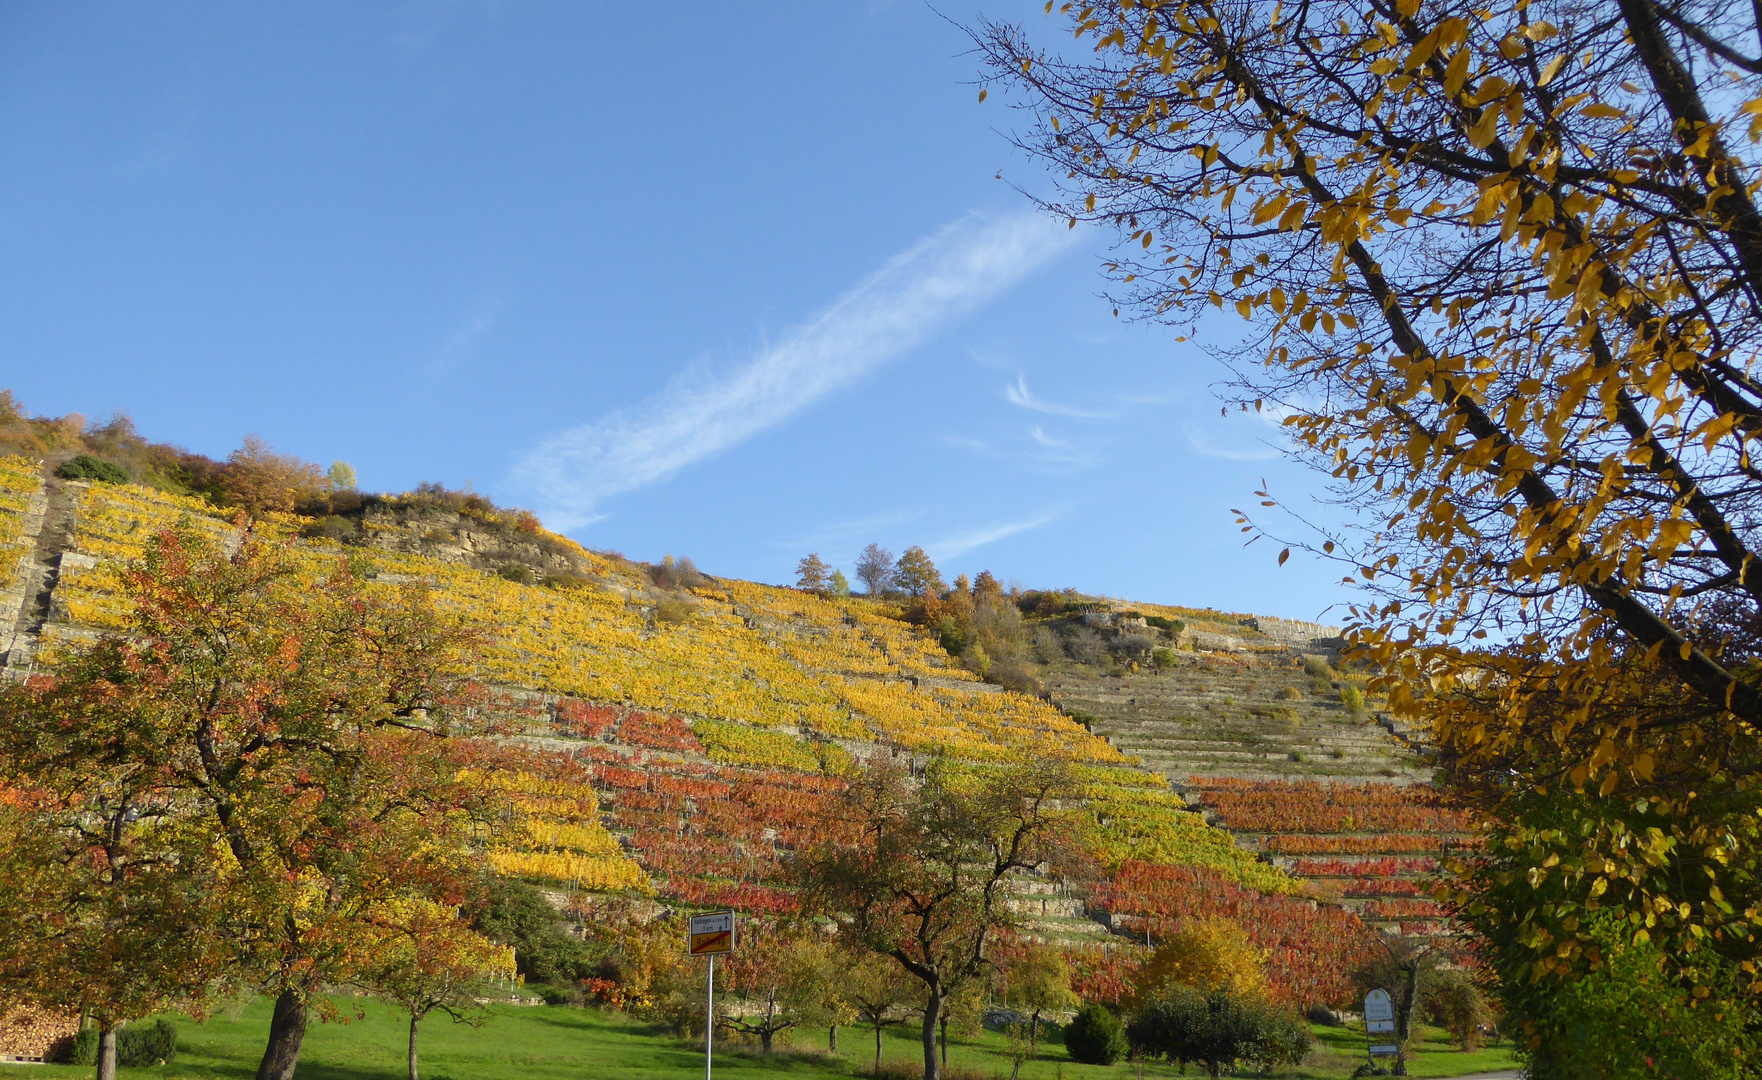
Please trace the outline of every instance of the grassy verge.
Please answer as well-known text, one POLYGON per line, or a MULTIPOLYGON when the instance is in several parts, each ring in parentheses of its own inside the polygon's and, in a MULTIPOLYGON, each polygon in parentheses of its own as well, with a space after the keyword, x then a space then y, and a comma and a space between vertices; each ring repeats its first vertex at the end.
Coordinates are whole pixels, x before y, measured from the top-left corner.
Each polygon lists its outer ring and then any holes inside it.
MULTIPOLYGON (((692 1080, 703 1075, 703 1052, 651 1025, 617 1014, 563 1007, 494 1007, 482 1028, 452 1024, 441 1016, 423 1022, 420 1051, 423 1080, 573 1080, 586 1077, 620 1080, 692 1080)), ((384 1004, 367 1000, 341 1001, 348 1022, 315 1023, 308 1029, 298 1073, 301 1080, 395 1080, 404 1076, 407 1021, 384 1004)), ((180 1036, 178 1060, 166 1066, 119 1071, 126 1080, 252 1080, 268 1028, 270 1002, 260 999, 200 1023, 176 1016, 180 1036)), ((875 1056, 872 1030, 840 1028, 838 1056, 824 1053, 826 1031, 804 1032, 788 1050, 767 1058, 748 1048, 730 1046, 716 1053, 715 1074, 727 1080, 786 1077, 790 1080, 832 1080, 868 1072, 875 1056)), ((1072 1063, 1056 1033, 1040 1044, 1040 1059, 1023 1064, 1020 1080, 1163 1080, 1180 1074, 1163 1064, 1124 1063, 1107 1068, 1072 1063)), ((1512 1067, 1508 1051, 1499 1047, 1466 1054, 1451 1049, 1438 1032, 1427 1031, 1423 1051, 1409 1063, 1414 1077, 1445 1077, 1512 1067)), ((1308 1064, 1276 1075, 1331 1080, 1347 1076, 1364 1057, 1364 1035, 1344 1029, 1317 1028, 1318 1044, 1308 1064)), ((1007 1080, 1012 1068, 1006 1037, 988 1031, 972 1041, 950 1040, 949 1061, 956 1080, 1007 1080)), ((893 1027, 883 1034, 883 1059, 888 1062, 916 1063, 920 1053, 916 1028, 893 1027)), ((91 1076, 90 1066, 0 1066, 6 1079, 91 1076)))

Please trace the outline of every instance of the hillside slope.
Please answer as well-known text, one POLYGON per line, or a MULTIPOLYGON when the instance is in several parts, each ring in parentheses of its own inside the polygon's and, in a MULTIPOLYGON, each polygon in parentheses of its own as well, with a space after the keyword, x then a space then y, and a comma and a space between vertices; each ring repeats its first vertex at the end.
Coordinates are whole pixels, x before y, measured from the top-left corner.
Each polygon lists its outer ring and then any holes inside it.
MULTIPOLYGON (((585 550, 477 497, 435 490, 363 500, 352 513, 319 519, 268 513, 251 527, 294 542, 314 572, 333 557, 365 559, 379 582, 421 581, 491 635, 478 665, 484 704, 518 758, 481 781, 514 790, 533 814, 525 836, 490 853, 502 872, 549 884, 562 907, 584 913, 604 894, 777 913, 793 908, 782 867, 815 809, 839 789, 838 772, 855 757, 944 755, 963 768, 982 768, 1022 751, 1067 753, 1080 765, 1099 876, 1083 882, 1019 882, 1016 899, 1041 934, 1068 942, 1086 993, 1117 996, 1132 951, 1081 943, 1166 933, 1181 918, 1215 913, 1238 918, 1273 955, 1276 980, 1295 998, 1330 999, 1340 991, 1336 943, 1354 932, 1351 913, 1311 901, 1270 829, 1240 844, 1214 810, 1196 814, 1187 802, 1216 801, 1207 778, 1307 775, 1415 781, 1424 764, 1374 723, 1345 711, 1304 672, 1304 655, 1327 644, 1279 638, 1288 628, 1187 612, 1172 664, 1049 662, 1046 699, 987 684, 949 657, 937 640, 901 620, 897 605, 700 576, 687 565, 648 567, 585 550)), ((32 461, 0 460, 0 646, 7 671, 18 674, 53 664, 57 650, 123 623, 118 573, 162 529, 183 522, 228 541, 238 526, 206 500, 135 485, 54 479, 32 461)), ((1083 617, 1115 635, 1132 628, 1133 615, 1094 610, 1083 617)), ((1330 894, 1366 908, 1364 897, 1337 887, 1330 894)))

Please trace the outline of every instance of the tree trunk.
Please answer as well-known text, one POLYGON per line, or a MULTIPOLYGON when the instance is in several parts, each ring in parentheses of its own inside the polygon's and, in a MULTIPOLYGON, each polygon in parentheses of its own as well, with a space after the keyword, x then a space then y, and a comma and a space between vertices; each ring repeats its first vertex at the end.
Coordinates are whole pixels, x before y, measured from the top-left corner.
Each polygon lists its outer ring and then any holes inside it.
POLYGON ((947 1067, 947 1034, 948 1020, 946 1016, 942 1016, 939 1023, 940 1031, 940 1038, 941 1062, 944 1069, 947 1067))
POLYGON ((1030 1021, 1030 1055, 1037 1058, 1037 1028, 1039 1017, 1039 1010, 1035 1009, 1031 1014, 1030 1021))
POLYGON ((419 1080, 418 1057, 418 1027, 421 1017, 413 1011, 410 1017, 408 1048, 408 1080, 419 1080))
POLYGON ((117 1072, 117 1038, 122 1025, 119 1023, 101 1028, 96 1061, 96 1080, 116 1080, 117 1072))
POLYGON ((936 1048, 936 1033, 943 1003, 942 989, 938 984, 926 984, 926 993, 922 1039, 924 1055, 924 1080, 939 1080, 940 1072, 936 1048))
POLYGON ((303 1000, 291 989, 282 992, 275 1001, 268 1043, 256 1075, 256 1080, 293 1080, 307 1019, 307 1007, 303 1000))
POLYGON ((835 1023, 829 1026, 829 1052, 833 1053, 837 1053, 837 1045, 838 1027, 835 1023))
POLYGON ((882 1027, 880 1023, 875 1024, 875 1050, 874 1073, 878 1075, 880 1070, 882 1051, 882 1027))
POLYGON ((766 1028, 760 1031, 762 1053, 771 1054, 774 1033, 771 1029, 766 1028))

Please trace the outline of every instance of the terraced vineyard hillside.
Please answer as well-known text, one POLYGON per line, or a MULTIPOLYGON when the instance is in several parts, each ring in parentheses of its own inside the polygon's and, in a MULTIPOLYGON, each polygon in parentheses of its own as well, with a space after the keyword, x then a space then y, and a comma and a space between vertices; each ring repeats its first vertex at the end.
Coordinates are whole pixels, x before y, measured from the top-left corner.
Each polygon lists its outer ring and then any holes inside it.
MULTIPOLYGON (((1428 896, 1441 854, 1469 841, 1466 822, 1430 792, 1428 762, 1362 694, 1363 677, 1341 668, 1339 630, 1321 625, 1184 608, 1117 604, 1052 622, 1080 623, 1109 641, 1151 649, 1149 658, 1116 648, 1100 662, 1081 663, 1056 655, 1042 669, 1051 698, 1115 747, 1167 778, 1187 803, 1233 833, 1240 845, 1315 886, 1314 894, 1351 908, 1371 924, 1415 934, 1443 932, 1443 911, 1428 896)), ((1141 925, 1156 926, 1155 904, 1133 907, 1141 925)))
MULTIPOLYGON (((379 582, 419 580, 493 634, 478 667, 485 709, 504 732, 481 781, 514 790, 533 814, 524 836, 490 853, 500 871, 547 885, 562 906, 583 911, 610 895, 688 906, 729 904, 754 913, 788 912, 795 904, 781 868, 813 811, 840 788, 839 774, 855 758, 944 754, 963 768, 981 769, 1018 751, 1058 750, 1080 763, 1097 872, 1084 881, 1020 881, 1016 897, 1040 935, 1065 942, 1086 994, 1116 998, 1145 941, 1191 915, 1231 914, 1274 956, 1275 985, 1293 1000, 1337 1000, 1343 992, 1341 941, 1362 939, 1363 927, 1350 910, 1310 899, 1315 889, 1284 870, 1291 830, 1224 814, 1219 823, 1262 831, 1235 837, 1186 804, 1220 802, 1208 783, 1234 777, 1304 776, 1410 782, 1424 777, 1423 763, 1373 721, 1343 704, 1325 633, 1294 641, 1283 624, 1235 622, 1188 612, 1163 662, 1050 663, 1046 699, 986 684, 903 620, 897 605, 700 576, 684 567, 646 567, 589 551, 479 499, 435 491, 370 499, 348 518, 267 517, 252 528, 296 543, 314 573, 336 556, 365 557, 379 582)), ((119 572, 161 530, 181 522, 233 543, 238 526, 205 501, 139 486, 48 479, 35 462, 0 461, 0 571, 6 575, 0 634, 6 668, 16 674, 51 666, 58 651, 123 622, 119 572)), ((1363 901, 1352 888, 1328 888, 1332 867, 1289 862, 1323 880, 1323 895, 1363 901)), ((1133 617, 1099 609, 1082 615, 1117 637, 1133 617)), ((1379 921, 1396 913, 1357 903, 1379 921)), ((1155 608, 1165 626, 1182 612, 1155 608)))

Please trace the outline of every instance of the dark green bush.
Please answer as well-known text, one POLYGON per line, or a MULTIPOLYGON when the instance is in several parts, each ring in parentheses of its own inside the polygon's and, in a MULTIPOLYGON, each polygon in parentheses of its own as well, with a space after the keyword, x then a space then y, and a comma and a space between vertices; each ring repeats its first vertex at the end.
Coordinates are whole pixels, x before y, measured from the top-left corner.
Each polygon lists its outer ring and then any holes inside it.
POLYGON ((175 1026, 162 1018, 149 1024, 133 1024, 124 1029, 118 1036, 118 1063, 125 1066, 136 1067, 171 1062, 176 1057, 177 1033, 175 1026))
MULTIPOLYGON (((169 1021, 160 1019, 149 1023, 139 1023, 127 1026, 117 1035, 117 1061, 120 1066, 139 1067, 168 1063, 175 1059, 177 1046, 177 1030, 169 1021)), ((96 1028, 88 1028, 79 1032, 72 1041, 65 1058, 68 1063, 76 1065, 95 1065, 97 1058, 100 1033, 96 1028)))
POLYGON ((56 474, 59 478, 74 480, 92 480, 116 484, 128 483, 130 478, 126 471, 114 464, 86 454, 79 454, 60 465, 56 470, 56 474))
POLYGON ((1130 1048, 1123 1023, 1115 1013, 1099 1003, 1090 1003, 1082 1007, 1064 1030, 1064 1041, 1072 1060, 1085 1064, 1110 1065, 1122 1058, 1130 1048))
POLYGON ((1261 1071, 1278 1065, 1300 1063, 1309 1050, 1311 1034, 1300 1016, 1258 998, 1175 986, 1162 998, 1145 1007, 1126 1028, 1133 1049, 1184 1066, 1189 1063, 1203 1064, 1213 1077, 1243 1061, 1261 1071))
POLYGON ((499 943, 515 946, 517 971, 530 982, 566 984, 593 974, 596 959, 586 944, 566 933, 555 910, 537 888, 524 882, 492 877, 486 883, 485 895, 470 911, 473 927, 499 943))
POLYGON ((537 583, 537 577, 532 568, 521 564, 511 564, 501 567, 497 572, 498 576, 514 583, 530 585, 537 583))
POLYGON ((93 1065, 96 1061, 98 1049, 99 1032, 94 1028, 87 1028, 78 1032, 66 1050, 65 1063, 76 1065, 93 1065))

